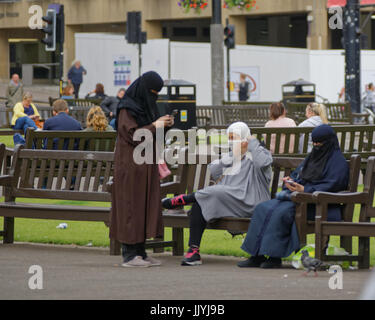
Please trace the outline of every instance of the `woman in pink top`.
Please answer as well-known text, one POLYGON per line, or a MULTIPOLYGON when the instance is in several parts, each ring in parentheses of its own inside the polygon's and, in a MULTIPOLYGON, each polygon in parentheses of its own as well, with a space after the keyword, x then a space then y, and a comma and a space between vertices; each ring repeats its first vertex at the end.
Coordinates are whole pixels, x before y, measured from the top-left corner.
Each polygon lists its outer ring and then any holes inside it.
MULTIPOLYGON (((271 120, 266 123, 264 127, 296 127, 296 123, 293 119, 286 117, 286 110, 284 105, 281 101, 277 103, 272 103, 270 106, 270 116, 271 120)), ((284 153, 285 151, 284 147, 285 143, 285 135, 281 135, 279 149, 277 153, 284 153)), ((274 133, 271 137, 270 150, 272 154, 275 153, 276 136, 274 133)), ((291 136, 289 146, 289 153, 293 153, 294 140, 294 136, 291 136)))

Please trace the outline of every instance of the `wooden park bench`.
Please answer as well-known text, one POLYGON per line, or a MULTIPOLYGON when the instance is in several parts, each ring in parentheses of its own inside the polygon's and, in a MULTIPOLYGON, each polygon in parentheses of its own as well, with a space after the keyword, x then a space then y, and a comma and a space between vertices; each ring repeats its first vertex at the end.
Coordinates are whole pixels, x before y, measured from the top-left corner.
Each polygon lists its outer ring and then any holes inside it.
MULTIPOLYGON (((2 106, 4 107, 0 107, 0 128, 11 128, 11 122, 13 115, 13 108, 9 108, 2 106)), ((36 105, 37 109, 41 117, 42 121, 47 119, 51 117, 52 115, 52 108, 49 106, 44 106, 36 105)))
MULTIPOLYGON (((95 106, 100 106, 100 105, 102 101, 101 99, 93 99, 87 98, 89 99, 68 99, 64 100, 68 103, 69 109, 69 114, 74 118, 81 123, 82 127, 85 128, 86 126, 86 121, 87 115, 90 109, 95 106)), ((50 97, 49 100, 50 105, 52 106, 54 101, 59 100, 50 97)))
MULTIPOLYGON (((180 164, 177 176, 174 181, 162 184, 162 199, 168 195, 188 194, 210 185, 210 175, 207 164, 218 157, 209 155, 205 159, 203 155, 196 155, 195 164, 180 164)), ((189 210, 178 209, 176 210, 164 210, 163 215, 164 226, 173 228, 172 229, 173 255, 183 255, 184 251, 184 228, 189 228, 189 210)), ((294 193, 292 198, 296 205, 296 223, 300 238, 301 246, 305 245, 307 241, 307 235, 314 232, 314 221, 307 221, 307 204, 316 202, 312 194, 302 193, 294 193)), ((287 176, 304 160, 301 158, 274 158, 273 165, 273 176, 271 184, 271 198, 274 198, 280 186, 280 178, 287 176)), ((207 229, 224 230, 232 230, 247 233, 251 218, 241 218, 229 217, 216 220, 207 224, 207 229)), ((360 156, 354 156, 349 160, 350 170, 350 184, 347 191, 357 191, 360 168, 360 156)), ((186 152, 184 161, 187 163, 188 157, 186 152)), ((119 245, 116 245, 116 251, 119 255, 119 245)), ((348 241, 346 240, 344 244, 348 248, 348 241)))
POLYGON ((375 221, 371 222, 371 218, 375 218, 374 198, 375 182, 375 157, 369 157, 367 164, 366 174, 364 180, 364 187, 363 192, 356 192, 356 191, 341 193, 313 192, 313 197, 316 203, 315 234, 315 255, 319 260, 340 261, 358 261, 359 268, 369 268, 370 264, 370 237, 375 237, 375 221), (352 236, 359 236, 358 252, 356 256, 352 254, 348 255, 334 256, 325 254, 326 238, 332 235, 344 237, 345 235, 350 241, 352 236), (343 222, 327 222, 327 208, 329 204, 344 204, 345 206, 343 222), (358 221, 353 221, 355 204, 360 204, 360 209, 358 221))
MULTIPOLYGON (((61 200, 96 202, 111 203, 111 195, 108 190, 110 179, 113 175, 114 165, 114 152, 78 151, 25 149, 21 146, 16 146, 10 171, 5 175, 0 175, 0 184, 4 189, 4 202, 0 204, 0 216, 4 216, 4 230, 0 232, 0 236, 3 236, 3 243, 14 243, 14 228, 15 218, 51 219, 81 221, 95 221, 104 222, 108 227, 110 214, 110 207, 105 207, 61 204, 61 200), (17 198, 60 200, 58 204, 28 203, 18 202, 17 198)), ((146 247, 155 249, 173 245, 172 241, 161 241, 157 240, 147 241, 146 247)), ((110 242, 110 253, 115 254, 115 241, 110 242)), ((0 145, 0 160, 5 149, 5 145, 0 145)))
MULTIPOLYGON (((308 152, 308 146, 309 136, 315 127, 301 127, 275 128, 251 127, 251 134, 256 136, 259 141, 263 141, 267 149, 270 150, 272 138, 274 136, 274 157, 299 157, 303 158, 307 156, 308 152), (302 140, 302 150, 299 150, 300 137, 302 140)), ((371 156, 375 156, 375 125, 340 125, 338 126, 332 126, 338 137, 340 148, 346 159, 350 159, 353 154, 359 154, 363 162, 362 169, 366 168, 366 160, 371 156)), ((213 143, 210 135, 206 136, 202 136, 201 141, 207 140, 207 144, 213 143)), ((218 134, 225 134, 225 129, 222 133, 219 129, 218 134)), ((223 144, 221 147, 225 150, 227 146, 223 144)), ((216 132, 210 132, 214 135, 216 132)))
POLYGON ((203 128, 207 129, 214 128, 219 129, 226 128, 234 122, 239 121, 243 121, 251 127, 259 127, 264 126, 267 121, 269 121, 269 106, 264 105, 250 106, 241 106, 198 106, 196 110, 197 126, 203 128))
MULTIPOLYGON (((84 107, 90 107, 98 105, 100 105, 102 101, 102 99, 98 99, 90 98, 88 99, 65 99, 67 102, 69 106, 84 107)), ((54 102, 61 98, 55 98, 49 97, 49 102, 50 106, 52 106, 54 102)))
MULTIPOLYGON (((308 142, 309 136, 314 128, 312 127, 296 127, 292 128, 250 128, 252 134, 254 134, 260 141, 264 141, 267 149, 270 149, 271 139, 272 135, 275 139, 275 149, 274 156, 280 157, 284 156, 291 157, 305 157, 308 152, 308 142), (302 150, 299 150, 299 144, 301 136, 303 140, 303 146, 302 150), (282 147, 281 140, 284 139, 284 146, 282 147)), ((370 156, 375 155, 375 149, 373 145, 375 141, 375 125, 347 125, 345 126, 332 126, 338 137, 340 148, 342 152, 347 159, 350 159, 351 155, 356 154, 360 155, 363 161, 370 156)))
MULTIPOLYGON (((351 109, 350 103, 346 102, 347 103, 325 103, 327 110, 327 114, 329 123, 333 125, 349 125, 354 124, 357 122, 362 122, 362 124, 369 124, 369 114, 361 113, 353 113, 351 109)), ((297 124, 299 124, 306 119, 305 111, 308 103, 288 103, 286 106, 289 117, 293 118, 297 124)))
MULTIPOLYGON (((113 152, 115 148, 117 133, 116 131, 97 132, 85 131, 59 131, 39 130, 37 131, 32 128, 27 128, 25 149, 63 150, 97 151, 102 151, 113 152)), ((9 171, 13 154, 13 149, 7 148, 6 152, 5 167, 5 172, 9 171)))
POLYGON ((223 101, 223 105, 228 106, 265 106, 269 107, 272 103, 275 103, 275 101, 271 102, 272 101, 223 101))
POLYGON ((110 152, 114 151, 116 142, 117 132, 115 131, 96 132, 92 131, 58 131, 40 130, 36 131, 32 128, 27 129, 25 149, 69 150, 92 151, 106 151, 110 152))
POLYGON ((109 202, 110 196, 106 189, 106 184, 113 172, 113 152, 102 152, 98 153, 78 151, 52 151, 23 149, 22 146, 16 146, 12 162, 12 167, 9 173, 0 177, 0 183, 3 187, 5 197, 4 202, 0 204, 0 215, 4 217, 3 243, 13 243, 14 235, 14 217, 45 219, 54 219, 88 221, 99 221, 108 222, 109 208, 65 205, 37 204, 17 202, 17 198, 49 199, 56 200, 71 200, 109 202))
MULTIPOLYGON (((90 221, 102 221, 108 225, 110 208, 104 207, 75 206, 62 204, 34 204, 18 202, 15 200, 20 197, 24 198, 97 202, 110 202, 110 178, 113 174, 114 153, 110 152, 29 150, 18 146, 15 151, 10 172, 6 175, 0 176, 0 184, 5 190, 5 197, 4 202, 0 204, 0 215, 4 217, 4 229, 1 233, 4 243, 14 243, 14 221, 16 217, 27 218, 90 221)), ((207 165, 213 159, 210 155, 204 164, 180 164, 175 176, 172 181, 161 184, 161 197, 180 194, 200 189, 209 184, 207 165)), ((173 255, 183 255, 183 228, 189 228, 189 220, 186 210, 170 210, 163 212, 164 227, 172 227, 172 241, 165 241, 158 239, 146 242, 148 248, 156 248, 173 247, 173 255)), ((314 232, 314 222, 306 222, 306 211, 307 203, 314 200, 311 194, 295 193, 292 200, 297 203, 296 214, 296 222, 302 244, 306 243, 306 234, 314 232)), ((274 158, 273 169, 274 173, 271 188, 271 196, 274 197, 278 189, 282 171, 287 176, 304 160, 300 158, 274 158)), ((246 218, 222 218, 208 225, 208 229, 233 230, 247 232, 250 219, 246 218)), ((359 156, 353 156, 350 162, 350 185, 348 191, 355 191, 357 187, 360 160, 359 156)), ((118 242, 111 240, 110 249, 110 254, 120 254, 120 246, 118 242)), ((0 158, 3 153, 3 144, 0 148, 0 158)))

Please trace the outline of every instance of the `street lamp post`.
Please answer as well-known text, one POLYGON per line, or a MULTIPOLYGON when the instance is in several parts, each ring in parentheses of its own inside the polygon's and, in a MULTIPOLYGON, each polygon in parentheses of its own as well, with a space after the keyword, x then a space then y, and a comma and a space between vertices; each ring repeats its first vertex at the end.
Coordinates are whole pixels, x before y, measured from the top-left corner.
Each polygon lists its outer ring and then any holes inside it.
POLYGON ((211 68, 212 90, 212 105, 221 105, 224 99, 224 59, 223 36, 222 17, 221 0, 212 0, 212 22, 210 27, 211 47, 211 68))
POLYGON ((362 112, 361 111, 360 74, 360 60, 361 48, 360 35, 361 31, 360 26, 360 7, 359 0, 348 0, 344 12, 344 17, 343 21, 344 25, 343 34, 344 32, 345 66, 345 90, 346 100, 350 103, 352 111, 358 113, 362 112))

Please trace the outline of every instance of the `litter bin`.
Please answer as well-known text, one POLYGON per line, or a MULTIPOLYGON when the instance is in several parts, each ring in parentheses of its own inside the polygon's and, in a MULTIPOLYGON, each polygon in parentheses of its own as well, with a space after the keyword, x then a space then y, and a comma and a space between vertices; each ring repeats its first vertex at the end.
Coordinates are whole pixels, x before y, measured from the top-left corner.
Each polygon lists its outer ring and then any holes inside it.
POLYGON ((33 64, 22 64, 22 81, 23 85, 27 86, 31 86, 33 82, 33 64))
POLYGON ((284 104, 291 102, 315 102, 316 96, 316 88, 315 84, 309 82, 302 79, 298 79, 300 80, 293 81, 283 85, 282 88, 283 100, 284 104))
POLYGON ((173 110, 177 110, 179 112, 175 117, 175 122, 173 128, 184 130, 187 130, 193 127, 196 127, 196 85, 184 80, 164 80, 164 86, 158 97, 157 104, 160 115, 172 114, 173 110))

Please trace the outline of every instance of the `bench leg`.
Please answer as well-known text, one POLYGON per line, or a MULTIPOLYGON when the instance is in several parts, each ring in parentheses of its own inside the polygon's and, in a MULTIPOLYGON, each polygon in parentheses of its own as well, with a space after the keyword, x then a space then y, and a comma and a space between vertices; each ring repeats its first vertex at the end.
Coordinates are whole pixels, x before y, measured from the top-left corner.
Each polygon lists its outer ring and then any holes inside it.
POLYGON ((7 243, 10 244, 14 242, 14 218, 12 217, 4 217, 4 230, 3 243, 7 243))
POLYGON ((173 228, 172 231, 172 239, 174 242, 173 251, 173 255, 176 256, 183 256, 184 252, 184 229, 182 228, 173 228))
POLYGON ((121 255, 121 243, 118 241, 114 239, 110 239, 110 255, 121 255))
MULTIPOLYGON (((154 248, 153 251, 155 253, 164 253, 164 247, 160 247, 158 248, 154 248)), ((164 237, 159 237, 161 238, 155 238, 154 240, 163 242, 164 241, 164 237)))
POLYGON ((352 254, 352 237, 345 236, 341 236, 340 239, 340 247, 344 249, 350 254, 352 254))
POLYGON ((360 237, 359 239, 358 252, 359 259, 358 266, 359 269, 369 269, 370 265, 370 243, 369 238, 360 237))
POLYGON ((315 222, 315 258, 321 260, 322 260, 324 255, 323 250, 323 240, 324 236, 322 234, 321 221, 320 217, 318 217, 315 222))

